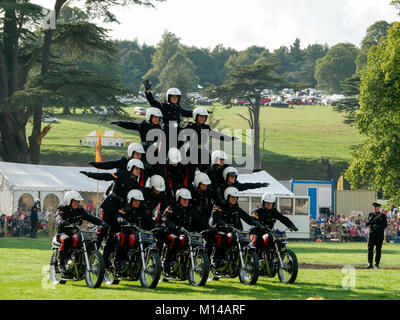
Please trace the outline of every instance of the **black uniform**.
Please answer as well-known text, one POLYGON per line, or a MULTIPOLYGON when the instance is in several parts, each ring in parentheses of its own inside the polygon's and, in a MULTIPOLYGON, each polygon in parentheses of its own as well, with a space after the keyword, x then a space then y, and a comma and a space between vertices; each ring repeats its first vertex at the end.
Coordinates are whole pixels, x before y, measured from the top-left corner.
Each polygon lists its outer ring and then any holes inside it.
MULTIPOLYGON (((191 132, 188 129, 193 130, 191 135, 189 137, 191 143, 194 143, 197 151, 197 158, 198 164, 197 166, 201 172, 206 172, 210 165, 211 161, 211 156, 208 149, 208 137, 210 137, 226 141, 230 141, 234 140, 234 138, 223 134, 217 131, 211 129, 211 127, 207 124, 200 124, 196 122, 191 122, 181 129, 183 131, 188 128, 187 132, 191 132), (202 161, 202 158, 206 159, 206 162, 202 161), (192 135, 194 131, 196 136, 192 135), (203 138, 204 135, 207 139, 203 138)), ((190 148, 187 153, 189 157, 190 148)))
POLYGON ((67 258, 69 248, 71 248, 72 244, 72 235, 71 230, 64 226, 71 224, 75 224, 82 225, 83 219, 96 225, 101 225, 104 223, 96 217, 89 214, 80 206, 76 209, 72 209, 70 205, 62 205, 57 208, 56 216, 57 234, 57 240, 61 243, 60 254, 60 262, 62 265, 65 261, 66 256, 67 258))
POLYGON ((159 194, 155 194, 152 189, 153 188, 147 188, 147 187, 143 189, 143 195, 145 200, 143 201, 143 205, 148 215, 153 216, 153 213, 155 209, 157 213, 155 219, 156 217, 156 223, 161 223, 161 215, 164 211, 168 205, 168 201, 165 192, 160 192, 159 194))
POLYGON ((190 204, 196 211, 201 217, 201 218, 208 223, 209 219, 210 221, 212 211, 213 209, 212 196, 212 192, 210 188, 208 187, 205 191, 201 191, 197 188, 192 188, 191 191, 192 199, 190 204))
MULTIPOLYGON (((148 214, 143 206, 139 206, 139 208, 133 208, 129 205, 123 210, 121 209, 116 216, 116 220, 120 226, 125 222, 134 224, 145 230, 152 230, 155 226, 155 222, 151 218, 151 214, 148 214)), ((129 233, 125 231, 120 227, 116 235, 118 241, 116 244, 116 256, 117 260, 122 260, 125 252, 125 250, 129 247, 139 246, 139 238, 137 232, 129 233)))
POLYGON ((186 110, 182 108, 179 104, 174 104, 167 102, 161 103, 155 100, 151 92, 146 92, 145 94, 148 101, 151 106, 160 109, 163 115, 163 128, 166 132, 168 137, 168 126, 170 121, 176 121, 178 126, 178 133, 179 133, 181 117, 193 117, 193 110, 186 110))
POLYGON ((185 165, 178 163, 176 167, 170 164, 163 164, 155 167, 157 171, 157 174, 163 177, 165 181, 166 190, 167 198, 170 205, 174 201, 176 192, 181 188, 185 188, 189 189, 191 187, 194 180, 195 172, 195 166, 189 164, 185 165))
MULTIPOLYGON (((252 213, 252 217, 259 222, 264 226, 272 230, 273 230, 275 223, 277 220, 284 224, 287 227, 296 230, 298 230, 291 220, 283 215, 275 208, 269 210, 264 207, 256 210, 252 213)), ((254 243, 257 248, 263 247, 263 236, 265 233, 264 231, 256 229, 252 231, 252 238, 254 243)))
POLYGON ((240 230, 243 230, 243 226, 241 220, 242 219, 248 224, 252 226, 259 225, 247 212, 240 208, 238 204, 232 205, 227 204, 223 206, 214 206, 212 214, 213 220, 216 227, 219 231, 214 235, 215 248, 216 247, 214 258, 218 260, 222 258, 226 248, 230 247, 236 240, 235 235, 228 233, 225 225, 227 224, 231 225, 240 230))
POLYGON ((223 184, 215 186, 215 192, 213 193, 215 205, 216 204, 221 206, 226 204, 226 200, 224 200, 224 194, 225 190, 229 187, 233 187, 238 189, 238 191, 242 191, 251 189, 255 189, 259 188, 266 187, 270 184, 266 183, 241 183, 237 181, 237 178, 233 184, 228 184, 227 182, 223 182, 223 184))
POLYGON ((31 211, 30 220, 31 228, 30 238, 36 237, 36 235, 38 227, 38 207, 36 203, 32 206, 31 211))
POLYGON ((139 123, 123 121, 119 121, 115 122, 116 125, 123 128, 138 131, 141 139, 141 142, 146 152, 147 148, 152 144, 156 141, 148 141, 146 137, 147 137, 147 134, 150 130, 155 129, 162 130, 162 129, 161 125, 157 124, 149 123, 145 120, 143 122, 139 123))
MULTIPOLYGON (((114 235, 118 227, 116 223, 115 217, 119 209, 123 208, 127 203, 127 194, 134 189, 141 189, 140 185, 137 179, 132 176, 129 172, 122 170, 118 170, 117 172, 112 174, 106 173, 101 173, 81 172, 89 177, 97 180, 114 181, 111 193, 107 196, 100 206, 103 210, 101 215, 101 219, 111 226, 108 231, 108 235, 103 254, 106 264, 108 264, 108 258, 112 250, 114 239, 113 235, 114 235)), ((106 234, 103 228, 98 234, 98 238, 99 244, 103 239, 106 234)))
MULTIPOLYGON (((107 170, 116 169, 122 171, 126 171, 128 163, 131 159, 129 159, 125 157, 121 157, 121 160, 102 162, 90 162, 89 164, 98 169, 107 170)), ((138 180, 140 188, 144 188, 147 180, 152 174, 152 166, 148 165, 146 161, 142 161, 145 168, 145 170, 141 170, 138 180)))
POLYGON ((384 231, 387 226, 387 219, 386 215, 382 212, 377 213, 372 211, 369 215, 366 225, 370 227, 370 230, 368 244, 368 261, 372 266, 373 260, 373 256, 374 246, 376 246, 375 265, 379 265, 381 257, 381 250, 384 238, 384 231))
POLYGON ((179 229, 182 227, 191 232, 207 229, 208 227, 195 211, 190 206, 186 207, 182 207, 180 204, 174 203, 166 209, 162 217, 163 224, 167 228, 167 232, 165 234, 164 232, 165 242, 168 246, 168 250, 165 258, 164 265, 167 274, 169 270, 169 264, 171 256, 175 250, 187 248, 188 241, 179 229))
POLYGON ((210 179, 212 183, 212 186, 224 185, 225 181, 223 177, 223 171, 230 165, 225 164, 221 167, 216 166, 218 165, 210 165, 206 172, 210 179))

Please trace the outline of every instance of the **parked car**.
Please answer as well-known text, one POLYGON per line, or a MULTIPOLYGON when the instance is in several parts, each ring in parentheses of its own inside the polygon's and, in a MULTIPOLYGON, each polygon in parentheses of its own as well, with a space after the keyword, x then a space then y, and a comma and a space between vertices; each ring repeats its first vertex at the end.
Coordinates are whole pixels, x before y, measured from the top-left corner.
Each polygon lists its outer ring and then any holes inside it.
POLYGON ((91 107, 92 112, 99 115, 105 115, 112 114, 116 113, 116 111, 113 106, 110 106, 106 108, 104 107, 97 106, 95 107, 91 107))
POLYGON ((204 105, 208 106, 213 105, 213 102, 211 100, 207 99, 196 99, 195 102, 197 105, 204 105))
POLYGON ((134 114, 145 115, 146 115, 146 108, 142 107, 134 107, 134 114))
POLYGON ((53 117, 46 116, 42 118, 42 122, 49 123, 60 123, 60 122, 57 118, 53 117))

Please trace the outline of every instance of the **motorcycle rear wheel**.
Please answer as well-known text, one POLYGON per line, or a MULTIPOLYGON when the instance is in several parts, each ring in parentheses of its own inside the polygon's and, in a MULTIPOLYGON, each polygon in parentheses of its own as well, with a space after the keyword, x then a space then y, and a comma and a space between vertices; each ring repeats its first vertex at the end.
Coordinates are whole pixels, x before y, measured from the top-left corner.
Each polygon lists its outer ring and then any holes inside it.
POLYGON ((99 288, 101 285, 103 281, 105 272, 105 267, 103 257, 97 250, 93 250, 89 255, 90 271, 88 270, 86 265, 85 277, 85 281, 88 287, 95 288, 99 288))

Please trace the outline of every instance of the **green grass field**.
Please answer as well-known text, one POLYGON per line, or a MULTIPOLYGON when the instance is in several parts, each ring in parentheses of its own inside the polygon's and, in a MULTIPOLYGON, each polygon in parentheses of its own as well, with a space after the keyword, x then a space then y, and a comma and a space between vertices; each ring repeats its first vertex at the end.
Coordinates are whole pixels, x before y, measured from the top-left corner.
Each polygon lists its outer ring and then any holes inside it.
MULTIPOLYGON (((205 287, 200 288, 192 287, 186 282, 173 281, 166 283, 162 282, 154 289, 143 289, 138 281, 134 282, 122 281, 118 286, 102 285, 100 289, 91 289, 86 287, 84 281, 78 282, 71 282, 51 288, 48 285, 46 269, 51 255, 51 241, 47 238, 32 239, 28 238, 0 238, 0 259, 1 263, 0 282, 0 299, 7 300, 38 300, 47 299, 96 300, 103 299, 120 300, 124 299, 141 300, 262 300, 270 299, 279 300, 304 300, 308 298, 317 296, 329 300, 373 300, 400 299, 400 283, 398 279, 399 270, 392 270, 400 265, 400 246, 393 244, 385 244, 383 248, 383 255, 380 270, 374 270, 356 269, 356 281, 354 290, 343 289, 342 282, 346 277, 341 268, 300 268, 297 280, 294 285, 281 284, 277 278, 260 278, 255 286, 246 286, 241 284, 238 279, 222 279, 218 281, 208 281, 205 287)), ((356 267, 366 266, 366 243, 328 243, 294 242, 289 245, 296 253, 300 263, 326 265, 352 265, 356 267)))
MULTIPOLYGON (((335 164, 334 176, 339 177, 347 166, 347 162, 350 158, 350 151, 352 146, 360 143, 360 137, 355 129, 343 123, 344 118, 342 114, 335 112, 332 107, 318 106, 295 106, 294 108, 286 109, 267 107, 262 108, 260 117, 261 129, 261 144, 264 138, 263 131, 265 127, 267 137, 263 159, 263 168, 267 170, 278 179, 289 179, 293 177, 297 179, 326 179, 321 161, 321 156, 331 159, 335 164)), ((136 131, 127 130, 108 124, 114 119, 110 118, 106 119, 100 116, 79 113, 68 116, 61 115, 61 109, 56 109, 55 116, 61 120, 60 124, 55 124, 43 141, 41 149, 41 164, 64 165, 86 165, 95 158, 95 146, 85 146, 85 136, 96 129, 100 124, 102 129, 115 130, 132 142, 139 142, 140 139, 136 131), (82 140, 82 146, 78 140, 82 140)), ((248 129, 248 123, 236 114, 247 115, 247 108, 237 106, 227 110, 221 105, 214 105, 214 120, 219 120, 218 130, 224 127, 231 129, 248 129)), ((110 147, 103 147, 103 160, 109 160, 118 158, 125 154, 125 149, 110 147)), ((133 106, 125 109, 133 117, 133 106)), ((144 116, 136 116, 134 120, 138 122, 143 120, 144 116)), ((30 133, 29 125, 26 132, 30 133)))

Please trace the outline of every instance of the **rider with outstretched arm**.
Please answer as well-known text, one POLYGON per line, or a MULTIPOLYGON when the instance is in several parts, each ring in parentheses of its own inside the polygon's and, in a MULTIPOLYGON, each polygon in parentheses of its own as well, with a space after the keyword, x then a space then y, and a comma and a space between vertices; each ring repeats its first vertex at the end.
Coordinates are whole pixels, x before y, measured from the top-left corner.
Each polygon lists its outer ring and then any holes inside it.
MULTIPOLYGON (((256 210, 252 213, 252 217, 257 221, 264 227, 268 228, 269 230, 273 230, 275 223, 277 220, 293 231, 298 231, 298 229, 289 218, 286 217, 277 210, 275 206, 276 200, 276 196, 270 192, 266 192, 262 197, 261 203, 262 207, 256 210)), ((260 228, 254 228, 251 232, 251 236, 256 247, 259 248, 263 246, 263 237, 267 230, 260 228)))
POLYGON ((60 261, 59 268, 61 273, 66 273, 65 264, 68 254, 69 249, 72 245, 72 229, 70 228, 72 224, 76 224, 81 225, 84 220, 107 229, 108 224, 94 216, 88 214, 80 205, 79 207, 80 201, 84 200, 78 191, 68 191, 64 197, 64 204, 58 207, 56 212, 57 240, 61 243, 60 254, 60 261))

